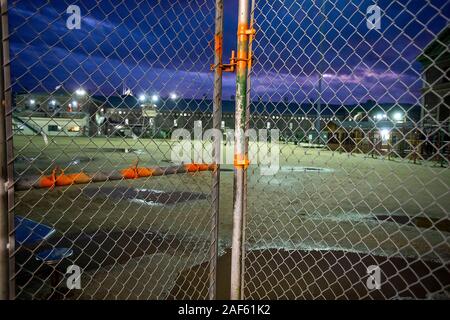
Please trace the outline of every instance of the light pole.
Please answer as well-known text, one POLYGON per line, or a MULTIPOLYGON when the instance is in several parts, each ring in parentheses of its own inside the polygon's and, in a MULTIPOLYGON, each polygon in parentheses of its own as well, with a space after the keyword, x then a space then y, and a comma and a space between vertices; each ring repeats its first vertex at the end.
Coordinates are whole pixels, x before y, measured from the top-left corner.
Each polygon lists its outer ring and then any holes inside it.
POLYGON ((317 136, 317 141, 320 145, 323 141, 321 135, 321 117, 322 99, 323 71, 321 67, 324 59, 323 48, 323 43, 324 39, 322 29, 324 21, 323 10, 323 4, 324 6, 323 0, 320 0, 319 5, 320 3, 319 12, 320 17, 319 32, 320 37, 319 48, 320 60, 318 66, 319 75, 318 88, 318 93, 317 114, 315 125, 316 132, 317 136))

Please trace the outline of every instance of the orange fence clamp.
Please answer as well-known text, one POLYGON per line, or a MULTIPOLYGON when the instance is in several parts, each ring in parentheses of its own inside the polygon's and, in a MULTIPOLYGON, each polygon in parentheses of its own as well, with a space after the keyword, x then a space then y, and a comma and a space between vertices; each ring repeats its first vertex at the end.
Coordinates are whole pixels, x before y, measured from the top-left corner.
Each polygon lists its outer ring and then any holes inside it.
POLYGON ((247 155, 238 154, 234 156, 234 167, 240 169, 246 169, 249 167, 250 163, 250 162, 247 155))
POLYGON ((222 55, 223 45, 223 36, 221 35, 217 35, 216 33, 215 38, 215 51, 218 56, 220 56, 222 55))
POLYGON ((224 72, 228 72, 232 73, 235 72, 237 62, 236 55, 235 51, 233 49, 231 53, 230 61, 228 64, 212 65, 211 66, 211 71, 213 71, 217 68, 219 68, 224 72))

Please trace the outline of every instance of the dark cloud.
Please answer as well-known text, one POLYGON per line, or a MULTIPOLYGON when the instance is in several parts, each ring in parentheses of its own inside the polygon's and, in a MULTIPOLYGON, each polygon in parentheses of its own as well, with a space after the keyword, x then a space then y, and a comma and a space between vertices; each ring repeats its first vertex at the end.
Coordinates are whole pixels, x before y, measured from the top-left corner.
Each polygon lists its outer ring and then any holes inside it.
MULTIPOLYGON (((61 83, 69 90, 82 85, 93 92, 108 94, 121 91, 124 85, 136 91, 158 92, 164 95, 172 91, 190 97, 212 96, 212 74, 209 69, 212 62, 214 25, 214 0, 124 1, 79 1, 83 17, 81 30, 67 30, 65 10, 71 1, 22 0, 13 2, 10 12, 13 81, 15 90, 52 90, 61 83)), ((450 6, 446 0, 378 1, 383 13, 381 30, 368 30, 366 26, 366 8, 373 3, 367 0, 336 1, 326 0, 274 0, 270 1, 257 1, 256 20, 257 37, 254 47, 256 61, 253 76, 253 94, 280 99, 285 96, 300 100, 317 99, 319 74, 323 74, 323 100, 331 102, 359 102, 366 99, 420 103, 420 65, 416 60, 423 50, 448 23, 450 15, 450 6)), ((225 31, 224 50, 226 57, 236 46, 237 0, 225 1, 225 31)), ((233 75, 226 74, 224 80, 224 95, 226 99, 235 93, 233 75)))

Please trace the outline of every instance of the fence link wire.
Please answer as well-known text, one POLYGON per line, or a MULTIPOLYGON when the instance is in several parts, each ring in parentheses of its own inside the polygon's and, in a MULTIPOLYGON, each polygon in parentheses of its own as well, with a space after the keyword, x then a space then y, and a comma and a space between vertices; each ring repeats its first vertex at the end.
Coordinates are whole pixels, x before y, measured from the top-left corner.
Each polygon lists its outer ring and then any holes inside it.
POLYGON ((215 280, 210 273, 210 263, 214 263, 213 203, 211 197, 211 172, 215 167, 173 163, 171 134, 177 129, 212 126, 213 72, 209 69, 214 60, 214 29, 215 1, 204 0, 182 1, 32 1, 17 0, 8 2, 13 100, 13 124, 15 204, 13 209, 15 225, 11 230, 16 239, 16 247, 10 256, 15 265, 11 280, 16 283, 15 298, 23 299, 206 299, 215 280))
MULTIPOLYGON (((223 110, 218 109, 221 94, 212 90, 221 82, 221 71, 235 69, 234 61, 221 66, 222 41, 215 29, 216 8, 222 1, 204 0, 182 1, 33 1, 8 1, 9 35, 3 34, 3 46, 9 40, 12 93, 13 157, 9 163, 14 165, 14 201, 9 207, 15 244, 11 254, 11 284, 18 299, 202 299, 214 297, 216 255, 221 253, 218 280, 229 279, 228 250, 217 252, 218 202, 220 195, 220 244, 230 247, 233 195, 233 159, 220 169, 201 158, 178 164, 173 161, 178 142, 170 139, 176 129, 206 129, 219 126, 224 130, 234 127, 234 96, 223 102, 223 110), (218 172, 223 171, 219 192, 218 172)), ((449 4, 444 1, 405 1, 256 0, 252 16, 257 32, 251 45, 253 52, 250 98, 250 129, 279 129, 279 144, 276 132, 269 133, 269 142, 251 142, 246 186, 243 239, 242 297, 248 299, 367 299, 440 298, 449 296, 449 205, 449 95, 449 4), (262 148, 280 162, 275 171, 268 172, 251 151, 262 148)), ((233 158, 232 134, 225 134, 223 153, 233 158)), ((225 95, 234 91, 234 76, 224 76, 225 95)), ((218 297, 228 297, 227 285, 220 284, 218 297)), ((193 147, 206 150, 205 142, 193 147)))
POLYGON ((251 76, 252 127, 279 130, 279 171, 273 175, 261 175, 261 166, 251 165, 249 169, 248 202, 245 233, 244 283, 243 298, 250 299, 373 299, 441 298, 450 296, 449 245, 450 172, 449 167, 449 65, 449 3, 444 1, 381 1, 275 0, 271 1, 257 0, 254 14, 257 33, 253 46, 254 66, 251 76))

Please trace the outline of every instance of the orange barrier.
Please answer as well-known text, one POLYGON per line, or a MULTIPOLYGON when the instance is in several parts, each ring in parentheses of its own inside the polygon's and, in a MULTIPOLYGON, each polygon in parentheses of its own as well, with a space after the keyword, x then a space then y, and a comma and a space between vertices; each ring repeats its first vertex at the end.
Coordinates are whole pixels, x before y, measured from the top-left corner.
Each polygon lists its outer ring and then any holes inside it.
POLYGON ((85 184, 90 182, 91 181, 91 177, 86 174, 82 172, 81 173, 71 174, 67 175, 68 178, 72 180, 73 183, 78 184, 85 184))
POLYGON ((204 164, 192 163, 179 166, 163 167, 138 167, 138 161, 132 166, 119 171, 113 171, 108 173, 100 172, 90 175, 83 172, 70 174, 66 174, 57 167, 53 169, 52 174, 48 176, 32 177, 24 177, 18 180, 15 186, 16 190, 27 190, 35 188, 47 188, 52 189, 55 187, 69 186, 75 184, 87 184, 91 182, 97 182, 118 180, 125 179, 136 179, 154 176, 159 176, 184 173, 192 173, 204 171, 216 171, 218 167, 216 164, 204 164))
POLYGON ((209 171, 210 169, 210 165, 208 164, 199 164, 193 163, 191 164, 187 164, 184 166, 187 172, 191 172, 190 173, 194 172, 205 171, 209 171))
POLYGON ((39 186, 42 188, 52 188, 56 186, 68 186, 74 184, 83 184, 88 183, 92 180, 88 175, 82 172, 73 174, 66 175, 62 169, 61 174, 57 175, 58 167, 53 170, 51 175, 42 177, 39 182, 39 186))
POLYGON ((45 176, 41 178, 39 182, 39 186, 42 188, 52 188, 55 186, 56 180, 56 169, 55 169, 51 172, 53 173, 49 176, 45 176))
POLYGON ((123 170, 121 170, 122 176, 126 179, 136 179, 141 178, 148 177, 152 176, 155 170, 156 169, 150 168, 140 167, 134 166, 136 167, 130 167, 123 170))
POLYGON ((236 154, 234 157, 234 167, 237 168, 247 169, 249 167, 250 163, 250 162, 247 155, 240 154, 236 154))

